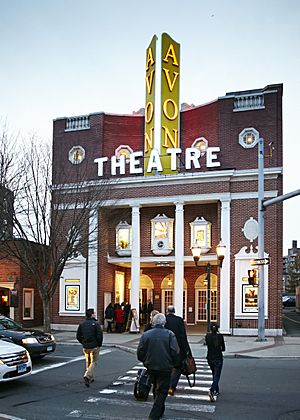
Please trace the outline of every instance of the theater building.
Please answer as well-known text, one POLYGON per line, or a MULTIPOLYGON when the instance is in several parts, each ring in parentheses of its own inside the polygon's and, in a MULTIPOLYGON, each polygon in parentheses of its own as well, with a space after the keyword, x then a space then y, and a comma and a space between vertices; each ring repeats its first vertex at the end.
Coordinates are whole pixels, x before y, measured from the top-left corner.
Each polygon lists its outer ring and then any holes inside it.
MULTIPOLYGON (((102 324, 104 320, 104 311, 108 303, 128 302, 139 311, 139 306, 151 299, 155 309, 164 312, 169 303, 175 305, 177 314, 182 315, 186 323, 198 331, 205 331, 207 320, 207 296, 210 295, 211 320, 219 321, 222 333, 237 335, 256 335, 258 312, 258 279, 249 285, 248 274, 251 259, 257 258, 258 216, 258 138, 264 138, 264 198, 269 199, 282 194, 282 85, 278 84, 256 89, 228 93, 206 104, 198 106, 183 104, 179 110, 175 89, 180 73, 179 49, 172 39, 162 40, 161 92, 160 105, 156 106, 152 85, 152 71, 157 61, 150 44, 146 53, 146 109, 131 115, 117 115, 104 112, 54 120, 53 133, 53 187, 57 194, 74 194, 75 171, 83 167, 84 179, 95 192, 107 181, 110 185, 109 199, 100 203, 96 213, 91 213, 89 231, 93 231, 97 246, 89 247, 67 263, 52 303, 52 327, 58 329, 75 329, 84 316, 87 307, 94 307, 102 324), (227 246, 222 268, 218 266, 216 247, 221 240, 227 246), (196 242, 202 249, 199 265, 195 266, 191 250, 196 242), (207 264, 211 264, 210 291, 207 286, 207 264), (154 138, 158 126, 161 134, 154 138), (62 166, 65 170, 64 176, 60 176, 62 166), (157 118, 157 107, 162 114, 157 118), (163 76, 166 80, 166 90, 163 84, 163 76)), ((266 335, 282 335, 281 299, 282 279, 282 203, 268 207, 265 213, 265 257, 270 258, 270 264, 264 266, 265 306, 265 319, 266 335)))

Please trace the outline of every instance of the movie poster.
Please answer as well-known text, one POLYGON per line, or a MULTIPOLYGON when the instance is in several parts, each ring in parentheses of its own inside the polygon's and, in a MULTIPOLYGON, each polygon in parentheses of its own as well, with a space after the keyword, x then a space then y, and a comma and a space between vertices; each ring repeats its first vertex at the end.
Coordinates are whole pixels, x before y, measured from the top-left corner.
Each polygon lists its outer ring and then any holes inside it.
POLYGON ((243 285, 243 312, 245 313, 254 312, 258 312, 258 288, 257 286, 247 285, 243 285))
POLYGON ((75 311, 79 311, 80 307, 80 286, 78 285, 67 285, 66 288, 66 310, 75 311))

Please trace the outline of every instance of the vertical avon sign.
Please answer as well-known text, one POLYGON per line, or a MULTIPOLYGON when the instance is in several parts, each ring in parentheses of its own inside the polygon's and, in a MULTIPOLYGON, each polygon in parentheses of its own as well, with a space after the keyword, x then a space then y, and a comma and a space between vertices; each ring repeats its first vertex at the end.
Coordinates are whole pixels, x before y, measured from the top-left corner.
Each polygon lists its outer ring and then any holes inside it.
POLYGON ((175 149, 179 148, 179 90, 180 48, 180 44, 177 43, 168 35, 164 33, 162 36, 161 67, 161 122, 160 151, 163 170, 162 174, 167 174, 174 173, 171 169, 171 159, 170 155, 166 155, 166 149, 171 148, 175 149))
POLYGON ((171 172, 171 155, 166 153, 169 148, 175 149, 179 148, 179 85, 180 63, 180 44, 176 43, 170 36, 164 33, 162 36, 161 48, 159 52, 156 46, 157 37, 154 35, 146 53, 146 95, 145 118, 144 147, 144 154, 145 158, 144 167, 144 175, 153 175, 154 172, 150 170, 152 166, 157 168, 157 162, 160 161, 162 166, 158 170, 163 174, 167 174, 174 173, 174 168, 171 172))
POLYGON ((146 54, 146 95, 145 118, 144 145, 144 155, 145 159, 144 166, 144 175, 152 175, 145 170, 148 166, 149 158, 151 151, 154 147, 154 134, 155 112, 155 80, 156 76, 155 72, 156 62, 156 45, 157 37, 154 35, 148 48, 146 54))

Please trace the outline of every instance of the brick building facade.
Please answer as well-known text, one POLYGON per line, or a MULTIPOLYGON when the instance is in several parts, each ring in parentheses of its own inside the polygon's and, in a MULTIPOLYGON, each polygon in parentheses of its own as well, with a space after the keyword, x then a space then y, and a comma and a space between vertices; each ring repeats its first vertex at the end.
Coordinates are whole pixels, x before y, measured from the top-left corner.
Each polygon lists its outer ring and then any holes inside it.
MULTIPOLYGON (((248 285, 248 274, 251 259, 257 257, 258 165, 257 140, 264 137, 265 199, 282 195, 282 85, 278 84, 259 89, 229 93, 206 105, 185 107, 180 113, 180 146, 182 153, 177 155, 177 171, 168 175, 162 175, 157 171, 144 176, 144 157, 131 162, 128 156, 144 149, 144 115, 116 115, 98 113, 70 118, 59 118, 54 121, 53 138, 53 181, 56 197, 66 193, 72 200, 72 186, 78 181, 78 172, 96 196, 104 181, 110 184, 109 197, 90 218, 90 226, 96 227, 94 234, 98 246, 83 249, 82 254, 67 263, 52 303, 52 326, 56 328, 75 329, 88 307, 95 307, 100 322, 104 322, 104 310, 109 302, 140 301, 141 305, 151 299, 156 310, 163 311, 172 302, 182 314, 187 324, 194 325, 196 329, 206 328, 207 263, 212 264, 211 285, 211 319, 219 321, 221 331, 228 334, 255 335, 257 331, 257 285, 248 285), (197 268, 194 263, 191 249, 197 233, 206 248, 197 268), (226 246, 226 253, 222 268, 217 266, 216 247, 221 237, 226 246), (187 160, 189 147, 201 150, 198 168, 193 159, 187 160), (130 173, 130 164, 142 167, 142 173, 130 173), (121 155, 126 157, 123 174, 118 163, 121 155), (120 238, 124 233, 127 241, 120 238)), ((282 205, 278 204, 265 211, 265 255, 270 258, 270 265, 265 267, 265 315, 266 335, 282 335, 281 303, 282 281, 282 205)))
POLYGON ((42 302, 37 288, 35 282, 32 278, 31 274, 26 269, 19 261, 12 257, 8 257, 0 253, 0 314, 8 316, 27 327, 39 326, 43 324, 43 315, 42 302))

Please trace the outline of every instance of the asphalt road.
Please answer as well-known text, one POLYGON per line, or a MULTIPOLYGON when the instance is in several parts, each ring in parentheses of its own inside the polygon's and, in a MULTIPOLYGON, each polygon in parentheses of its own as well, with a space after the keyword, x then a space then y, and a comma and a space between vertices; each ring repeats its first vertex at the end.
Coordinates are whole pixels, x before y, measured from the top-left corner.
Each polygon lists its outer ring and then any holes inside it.
POLYGON ((292 308, 284 308, 283 311, 283 324, 285 332, 288 336, 295 336, 299 337, 300 335, 300 313, 295 312, 295 307, 290 307, 292 308))
MULTIPOLYGON (((120 350, 104 348, 97 369, 95 382, 89 388, 85 387, 82 378, 84 367, 84 362, 80 346, 58 345, 56 353, 34 363, 34 374, 27 378, 0 385, 0 412, 17 419, 36 420, 100 419, 146 419, 153 402, 151 394, 147 402, 135 401, 132 391, 138 365, 135 355, 120 350)), ((195 389, 190 389, 182 376, 175 397, 168 397, 164 420, 179 419, 183 420, 188 419, 269 420, 292 420, 300 418, 299 384, 300 360, 246 359, 225 359, 220 386, 221 394, 217 402, 213 403, 209 402, 207 394, 211 382, 209 369, 205 360, 197 360, 198 369, 195 389)))

